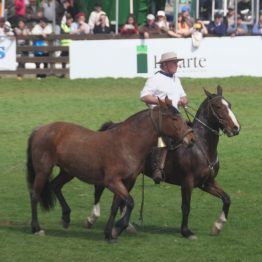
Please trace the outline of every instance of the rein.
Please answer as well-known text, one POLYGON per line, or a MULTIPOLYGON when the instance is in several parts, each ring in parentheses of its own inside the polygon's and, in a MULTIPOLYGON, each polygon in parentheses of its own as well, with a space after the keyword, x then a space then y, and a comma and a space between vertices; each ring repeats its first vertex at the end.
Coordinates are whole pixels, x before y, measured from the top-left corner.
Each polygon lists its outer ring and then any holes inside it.
MULTIPOLYGON (((216 135, 218 136, 222 136, 223 134, 224 133, 220 134, 220 132, 212 128, 195 116, 187 109, 189 108, 195 111, 195 112, 198 110, 196 110, 192 107, 188 105, 184 107, 183 107, 189 121, 192 122, 189 117, 189 115, 192 117, 201 124, 205 127, 210 131, 216 135)), ((217 119, 220 122, 218 123, 223 123, 223 120, 220 118, 218 116, 215 112, 211 104, 209 102, 208 106, 210 107, 213 114, 217 119)))

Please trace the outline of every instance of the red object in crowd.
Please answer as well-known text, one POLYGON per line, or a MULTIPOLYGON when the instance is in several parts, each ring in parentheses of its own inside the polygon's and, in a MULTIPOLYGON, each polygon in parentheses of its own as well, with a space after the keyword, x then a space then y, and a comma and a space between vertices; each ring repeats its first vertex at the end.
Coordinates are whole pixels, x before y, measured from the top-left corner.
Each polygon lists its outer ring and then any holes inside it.
POLYGON ((15 1, 15 5, 16 15, 19 16, 25 16, 26 14, 26 7, 25 0, 17 0, 15 1))

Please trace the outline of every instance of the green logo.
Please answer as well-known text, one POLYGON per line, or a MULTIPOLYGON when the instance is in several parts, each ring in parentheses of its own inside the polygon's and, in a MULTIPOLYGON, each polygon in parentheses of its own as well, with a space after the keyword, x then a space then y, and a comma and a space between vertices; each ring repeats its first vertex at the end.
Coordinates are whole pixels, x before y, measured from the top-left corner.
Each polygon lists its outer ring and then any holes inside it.
POLYGON ((143 45, 139 45, 138 47, 137 45, 137 73, 147 73, 148 71, 147 53, 147 46, 143 45))

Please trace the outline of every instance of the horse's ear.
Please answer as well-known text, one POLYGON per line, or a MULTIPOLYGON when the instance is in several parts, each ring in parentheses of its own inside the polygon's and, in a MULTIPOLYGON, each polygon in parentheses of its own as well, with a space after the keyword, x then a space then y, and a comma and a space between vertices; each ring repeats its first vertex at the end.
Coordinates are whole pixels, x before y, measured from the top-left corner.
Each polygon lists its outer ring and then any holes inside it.
POLYGON ((212 96, 212 94, 204 88, 203 88, 205 93, 208 98, 211 98, 212 96))
POLYGON ((222 96, 222 88, 219 84, 217 87, 217 95, 222 96))
POLYGON ((164 102, 158 97, 157 96, 159 106, 161 107, 165 106, 165 102, 164 102))
POLYGON ((165 101, 166 105, 171 106, 172 106, 172 100, 169 99, 167 95, 165 98, 165 101))

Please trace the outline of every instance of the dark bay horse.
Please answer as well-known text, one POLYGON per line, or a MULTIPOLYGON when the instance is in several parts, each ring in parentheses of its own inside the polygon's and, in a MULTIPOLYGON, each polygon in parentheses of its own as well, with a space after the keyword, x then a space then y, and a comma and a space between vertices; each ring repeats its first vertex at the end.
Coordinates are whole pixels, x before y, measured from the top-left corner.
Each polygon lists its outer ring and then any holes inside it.
POLYGON ((105 230, 105 238, 111 240, 117 237, 127 226, 134 204, 133 199, 129 192, 132 188, 135 182, 136 178, 142 170, 146 157, 149 153, 152 147, 156 145, 158 137, 164 135, 188 144, 192 143, 194 139, 192 129, 189 129, 179 113, 171 104, 170 100, 166 97, 165 102, 159 101, 159 105, 153 109, 141 111, 130 117, 115 128, 102 132, 96 132, 71 123, 59 122, 52 123, 41 127, 35 130, 31 135, 28 142, 27 161, 27 178, 30 194, 32 216, 31 227, 33 233, 40 234, 45 234, 39 224, 37 212, 37 205, 39 201, 44 209, 48 210, 53 207, 54 203, 52 196, 52 191, 56 195, 63 209, 62 217, 65 227, 69 222, 70 209, 65 200, 61 191, 62 186, 74 177, 88 183, 107 188, 113 192, 114 196, 111 208, 111 212, 105 230), (120 204, 126 206, 126 211, 119 221, 115 223, 115 217, 120 204), (60 167, 60 173, 55 179, 51 181, 51 174, 54 166, 60 167))
MULTIPOLYGON (((182 215, 181 234, 185 237, 191 239, 196 239, 195 234, 188 228, 188 218, 190 210, 191 195, 193 188, 198 188, 222 200, 223 204, 222 212, 217 221, 214 222, 213 229, 213 234, 218 234, 222 229, 227 220, 230 204, 230 198, 228 194, 224 192, 215 180, 219 169, 219 162, 217 148, 219 140, 219 132, 220 128, 228 137, 236 136, 240 130, 240 125, 231 109, 231 105, 222 95, 222 89, 219 85, 217 88, 217 94, 212 94, 205 90, 207 98, 203 101, 198 110, 192 124, 196 140, 194 145, 190 148, 182 145, 175 150, 169 150, 167 156, 164 172, 164 182, 181 186, 182 204, 182 215)), ((91 214, 87 219, 87 224, 89 228, 93 225, 100 214, 100 208, 99 201, 104 188, 97 186, 95 188, 95 203, 91 214)), ((152 176, 151 154, 148 155, 143 171, 148 177, 152 176)), ((111 128, 112 124, 105 124, 104 129, 111 128)))

